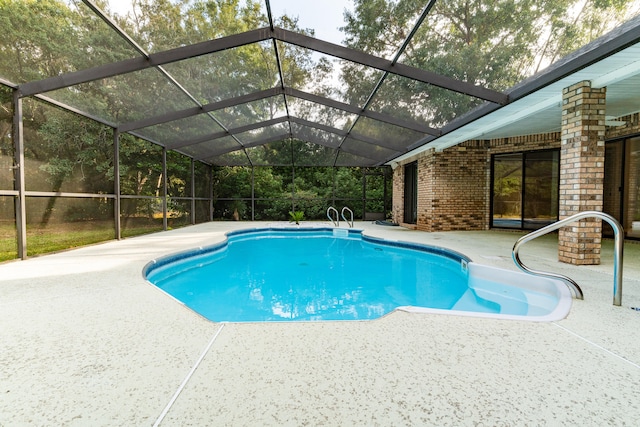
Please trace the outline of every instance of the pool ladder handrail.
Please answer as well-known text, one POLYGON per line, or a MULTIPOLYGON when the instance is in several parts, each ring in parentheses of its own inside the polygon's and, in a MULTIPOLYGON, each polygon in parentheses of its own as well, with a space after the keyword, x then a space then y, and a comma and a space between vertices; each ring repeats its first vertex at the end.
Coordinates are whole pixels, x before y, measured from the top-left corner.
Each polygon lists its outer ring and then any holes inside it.
POLYGON ((337 210, 337 209, 332 206, 330 206, 327 210, 327 215, 328 219, 332 222, 334 226, 338 227, 339 225, 339 214, 337 210), (331 212, 335 212, 335 219, 331 216, 331 212))
POLYGON ((344 221, 348 224, 350 228, 353 228, 354 226, 354 215, 352 210, 346 206, 342 208, 341 215, 341 216, 344 221), (345 216, 345 211, 348 211, 350 214, 350 222, 345 216))
POLYGON ((512 258, 515 264, 522 270, 530 274, 547 277, 556 278, 565 282, 574 293, 577 299, 583 299, 583 292, 576 282, 568 277, 560 274, 539 271, 530 268, 524 265, 521 261, 518 253, 519 249, 523 244, 536 238, 583 219, 593 217, 602 219, 609 223, 613 229, 615 241, 614 246, 614 289, 613 304, 617 306, 621 306, 622 290, 622 278, 624 237, 624 230, 618 221, 610 215, 599 211, 584 211, 563 219, 532 232, 518 239, 514 245, 512 252, 512 258))

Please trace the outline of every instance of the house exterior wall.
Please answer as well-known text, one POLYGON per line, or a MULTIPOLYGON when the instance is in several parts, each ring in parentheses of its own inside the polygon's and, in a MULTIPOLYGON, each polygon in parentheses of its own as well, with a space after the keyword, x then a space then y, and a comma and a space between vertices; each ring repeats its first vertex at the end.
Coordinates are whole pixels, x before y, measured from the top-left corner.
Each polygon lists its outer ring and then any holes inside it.
POLYGON ((552 149, 560 147, 560 142, 561 132, 554 132, 552 133, 519 136, 517 137, 494 139, 489 141, 489 154, 503 154, 516 152, 520 152, 552 149))
POLYGON ((636 113, 628 116, 621 117, 617 120, 625 122, 623 126, 607 127, 606 132, 606 139, 614 139, 624 137, 631 135, 640 134, 640 113, 636 113))
MULTIPOLYGON (((490 168, 492 155, 512 152, 542 150, 560 147, 560 132, 553 133, 486 140, 473 140, 439 152, 432 150, 421 153, 418 159, 418 220, 416 225, 402 224, 425 231, 480 230, 488 229, 490 209, 490 168)), ((404 215, 403 209, 404 181, 403 166, 408 161, 394 169, 393 198, 393 221, 402 223, 404 215)))
POLYGON ((427 231, 476 230, 486 228, 488 205, 488 199, 486 189, 488 175, 487 150, 484 141, 470 141, 463 144, 441 152, 431 150, 418 161, 418 214, 417 229, 427 231))
MULTIPOLYGON (((541 150, 560 149, 561 153, 561 218, 586 210, 602 211, 603 197, 605 139, 612 139, 640 135, 640 112, 618 119, 627 123, 623 126, 605 127, 606 88, 598 89, 591 88, 589 82, 581 82, 566 89, 563 94, 564 103, 563 128, 561 132, 477 141, 468 141, 440 152, 428 150, 398 165, 394 171, 393 220, 402 224, 404 182, 403 165, 418 160, 418 220, 416 225, 408 225, 423 231, 482 230, 489 228, 491 178, 490 173, 491 155, 541 150)), ((579 231, 573 232, 574 227, 566 227, 562 232, 562 243, 559 254, 560 261, 578 264, 600 263, 600 235, 602 223, 599 219, 581 221, 579 231)))

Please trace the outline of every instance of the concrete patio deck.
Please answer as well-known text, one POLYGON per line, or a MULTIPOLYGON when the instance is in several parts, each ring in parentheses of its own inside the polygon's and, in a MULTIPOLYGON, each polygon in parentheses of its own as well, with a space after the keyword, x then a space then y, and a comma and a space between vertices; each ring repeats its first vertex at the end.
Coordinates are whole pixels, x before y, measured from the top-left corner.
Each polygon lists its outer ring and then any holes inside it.
MULTIPOLYGON (((226 231, 243 227, 260 227, 267 223, 214 222, 0 265, 0 426, 54 425, 77 426, 139 426, 346 425, 379 426, 398 425, 468 426, 559 425, 602 426, 640 424, 640 312, 630 307, 640 307, 640 243, 625 244, 622 308, 613 306, 613 243, 605 239, 601 266, 574 266, 557 263, 557 243, 553 235, 526 244, 521 251, 522 260, 531 267, 563 273, 576 280, 584 290, 585 300, 575 300, 567 319, 547 323, 396 312, 375 321, 299 323, 221 324, 205 320, 143 280, 141 270, 148 261, 162 255, 222 240, 226 231)), ((522 233, 493 231, 427 233, 363 222, 355 224, 369 235, 442 246, 467 254, 474 262, 516 270, 510 257, 512 245, 522 233)))

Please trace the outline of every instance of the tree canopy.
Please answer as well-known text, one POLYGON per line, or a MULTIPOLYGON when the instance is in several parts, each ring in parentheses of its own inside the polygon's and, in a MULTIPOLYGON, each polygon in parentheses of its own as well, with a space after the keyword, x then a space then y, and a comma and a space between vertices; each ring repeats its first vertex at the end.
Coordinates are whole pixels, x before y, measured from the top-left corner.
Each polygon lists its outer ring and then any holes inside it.
MULTIPOLYGON (((457 0, 436 2, 425 17, 426 0, 354 0, 352 8, 344 11, 344 45, 380 57, 391 58, 399 51, 398 62, 502 92, 553 61, 599 36, 637 12, 638 3, 619 0, 457 0), (417 21, 421 23, 414 35, 410 32, 417 21)), ((105 78, 45 94, 110 123, 119 124, 278 87, 302 90, 362 109, 368 101, 370 110, 409 122, 439 127, 483 102, 479 99, 332 57, 285 41, 267 40, 113 77, 105 78)), ((263 2, 256 0, 134 0, 132 12, 122 15, 112 14, 106 0, 95 1, 134 42, 127 42, 80 0, 0 0, 0 78, 18 84, 98 66, 245 32, 270 25, 263 2)), ((151 141, 168 140, 168 149, 192 138, 214 137, 219 154, 213 163, 223 165, 284 166, 253 173, 260 197, 307 192, 309 198, 330 199, 329 187, 341 194, 353 194, 361 179, 340 178, 335 189, 328 177, 351 172, 300 172, 292 179, 280 172, 297 165, 334 166, 362 162, 354 152, 375 159, 386 158, 424 135, 417 131, 291 96, 272 96, 136 131, 151 141), (300 123, 275 123, 258 130, 250 125, 284 115, 306 117, 317 123, 316 129, 300 123), (229 128, 248 127, 237 137, 228 134, 229 128), (322 127, 338 129, 338 133, 324 131, 322 127), (336 160, 336 147, 343 157, 336 160), (275 140, 261 143, 267 136, 275 140)), ((108 127, 36 100, 30 100, 25 109, 26 160, 35 165, 26 180, 30 190, 108 193, 113 183, 113 142, 108 127)), ((121 185, 123 194, 155 197, 162 194, 161 147, 131 135, 120 135, 121 185)), ((191 194, 189 158, 176 153, 169 155, 168 193, 174 198, 191 194)), ((6 158, 13 153, 9 140, 12 96, 9 91, 2 91, 1 153, 6 158)), ((239 177, 222 197, 246 197, 246 169, 228 169, 226 177, 239 177)), ((313 37, 315 30, 301 27, 297 16, 275 16, 275 26, 313 37)), ((197 143, 188 152, 197 157, 197 143)))
MULTIPOLYGON (((541 69, 598 37, 638 13, 639 5, 635 2, 615 0, 452 0, 437 1, 400 58, 400 62, 428 70, 463 81, 501 91, 508 89, 541 69)), ((425 5, 425 1, 411 0, 388 1, 382 0, 354 0, 354 10, 345 13, 345 44, 386 58, 394 55, 407 37, 410 25, 418 19, 425 5)), ((407 79, 393 78, 391 82, 383 87, 374 104, 379 111, 402 110, 405 117, 420 117, 434 127, 440 126, 480 104, 481 100, 407 79)), ((352 99, 357 99, 378 76, 371 75, 362 66, 350 64, 343 70, 342 77, 352 99)))

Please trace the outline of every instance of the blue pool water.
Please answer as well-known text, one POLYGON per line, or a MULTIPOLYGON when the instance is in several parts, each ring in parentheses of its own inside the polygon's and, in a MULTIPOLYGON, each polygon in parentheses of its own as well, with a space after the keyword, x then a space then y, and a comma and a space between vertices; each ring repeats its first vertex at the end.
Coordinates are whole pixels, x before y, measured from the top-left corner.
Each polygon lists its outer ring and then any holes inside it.
POLYGON ((378 318, 400 307, 419 307, 429 309, 519 315, 544 315, 553 310, 559 298, 542 293, 537 298, 543 307, 532 312, 529 302, 531 291, 491 281, 485 277, 470 277, 468 258, 458 253, 430 246, 385 241, 364 236, 358 230, 308 229, 262 229, 228 233, 228 240, 221 244, 155 260, 147 265, 144 272, 147 280, 206 318, 215 321, 243 322, 247 321, 364 320, 378 318))

